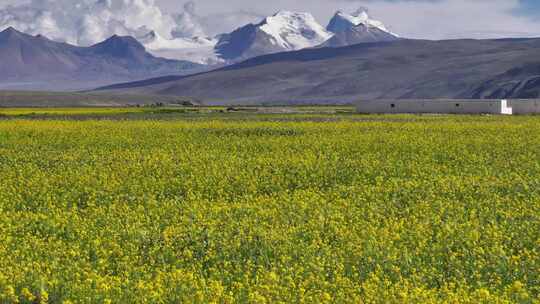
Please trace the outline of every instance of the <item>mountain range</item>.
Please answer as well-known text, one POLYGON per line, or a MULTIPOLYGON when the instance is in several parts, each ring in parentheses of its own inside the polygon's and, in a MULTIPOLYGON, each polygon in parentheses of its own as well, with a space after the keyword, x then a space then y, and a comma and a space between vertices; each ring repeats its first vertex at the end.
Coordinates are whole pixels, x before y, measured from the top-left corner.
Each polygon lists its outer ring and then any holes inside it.
POLYGON ((389 31, 382 22, 371 19, 365 9, 361 9, 349 15, 341 11, 337 12, 326 28, 319 24, 311 14, 286 11, 280 11, 256 24, 248 24, 228 33, 221 34, 215 37, 202 37, 167 39, 160 36, 153 31, 138 38, 143 42, 149 51, 155 55, 173 59, 180 59, 205 64, 228 64, 263 55, 323 46, 341 46, 367 42, 390 41, 399 39, 399 36, 389 31))
POLYGON ((0 89, 83 90, 98 87, 97 91, 118 94, 140 94, 194 97, 208 104, 245 104, 344 103, 362 99, 401 98, 533 98, 540 97, 540 39, 456 40, 429 41, 403 38, 389 30, 382 22, 371 19, 364 9, 350 14, 338 11, 326 27, 321 26, 310 14, 282 11, 265 18, 260 22, 243 26, 231 32, 212 37, 188 37, 167 39, 152 31, 137 37, 113 36, 103 42, 87 47, 83 47, 52 41, 41 35, 31 36, 9 28, 0 33, 0 89))
POLYGON ((536 98, 540 96, 540 39, 525 39, 473 40, 472 39, 435 41, 402 39, 386 42, 365 43, 335 48, 316 48, 261 56, 230 66, 196 75, 158 78, 137 82, 114 85, 99 89, 110 93, 120 93, 192 96, 210 104, 234 104, 238 105, 261 104, 324 104, 347 103, 363 99, 500 98, 536 98))
POLYGON ((337 46, 376 41, 390 41, 399 38, 394 34, 388 31, 382 23, 370 19, 365 10, 349 15, 338 11, 327 28, 320 25, 311 14, 281 11, 255 24, 248 24, 231 32, 212 37, 188 37, 167 39, 152 31, 138 37, 120 36, 115 35, 100 43, 87 47, 82 47, 54 41, 40 35, 33 36, 20 32, 13 28, 6 29, 0 33, 0 66, 3 72, 0 76, 0 89, 65 90, 86 89, 120 82, 133 81, 168 75, 182 75, 191 74, 232 64, 251 58, 263 55, 329 45, 337 46))
POLYGON ((89 47, 80 47, 64 43, 52 41, 41 35, 33 36, 20 32, 10 27, 0 33, 0 88, 63 90, 67 89, 88 88, 117 82, 135 80, 171 74, 182 74, 189 70, 195 70, 203 66, 191 62, 158 58, 148 53, 143 45, 132 37, 113 36, 102 42, 89 47))

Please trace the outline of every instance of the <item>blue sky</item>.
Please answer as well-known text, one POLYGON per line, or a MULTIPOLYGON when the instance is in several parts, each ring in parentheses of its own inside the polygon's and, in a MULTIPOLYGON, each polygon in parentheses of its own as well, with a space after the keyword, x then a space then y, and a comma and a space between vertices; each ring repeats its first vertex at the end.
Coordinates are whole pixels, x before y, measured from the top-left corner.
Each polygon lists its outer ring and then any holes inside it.
POLYGON ((538 18, 540 18, 540 1, 538 0, 522 0, 520 4, 520 6, 519 13, 538 18))

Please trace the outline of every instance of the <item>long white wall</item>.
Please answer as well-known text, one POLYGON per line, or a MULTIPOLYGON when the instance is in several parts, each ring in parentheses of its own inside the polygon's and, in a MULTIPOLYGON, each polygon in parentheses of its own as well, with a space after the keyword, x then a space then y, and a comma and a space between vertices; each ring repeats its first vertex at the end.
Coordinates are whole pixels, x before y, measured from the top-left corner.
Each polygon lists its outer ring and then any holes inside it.
POLYGON ((356 103, 357 112, 362 113, 429 113, 452 114, 530 114, 540 113, 540 101, 536 100, 510 100, 507 102, 499 100, 472 100, 382 100, 360 101, 356 103))
POLYGON ((534 114, 540 114, 540 100, 509 100, 509 105, 513 110, 513 114, 519 115, 534 114))

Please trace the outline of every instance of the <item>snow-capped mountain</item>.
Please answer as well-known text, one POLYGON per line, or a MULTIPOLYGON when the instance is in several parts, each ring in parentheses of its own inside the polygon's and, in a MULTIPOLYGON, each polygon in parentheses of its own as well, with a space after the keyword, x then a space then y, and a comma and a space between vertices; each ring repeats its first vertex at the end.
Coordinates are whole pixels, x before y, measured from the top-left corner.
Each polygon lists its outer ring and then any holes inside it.
POLYGON ((183 60, 209 65, 218 64, 227 64, 254 57, 274 53, 299 50, 319 46, 327 46, 336 47, 368 42, 392 41, 400 38, 388 30, 382 22, 371 19, 365 9, 361 9, 351 15, 338 11, 332 19, 326 29, 316 21, 312 14, 287 11, 281 11, 271 16, 265 18, 259 23, 245 25, 229 33, 219 35, 213 38, 193 37, 179 37, 171 39, 167 39, 152 31, 145 35, 138 38, 153 55, 170 59, 183 60))
POLYGON ((366 8, 361 8, 352 14, 348 14, 341 11, 337 11, 327 26, 327 30, 334 33, 345 31, 355 26, 362 24, 368 27, 372 28, 376 28, 382 31, 398 36, 395 34, 389 31, 381 21, 371 19, 366 8))
POLYGON ((271 16, 267 17, 258 24, 249 24, 241 27, 230 33, 223 34, 213 38, 204 38, 200 37, 167 39, 160 36, 154 31, 138 38, 153 55, 171 59, 184 60, 205 64, 215 64, 235 62, 243 59, 278 52, 298 50, 319 45, 331 38, 333 34, 320 25, 311 14, 286 11, 281 11, 271 16))
POLYGON ((271 42, 286 50, 297 50, 315 46, 325 41, 333 35, 324 29, 315 19, 310 13, 300 13, 285 11, 281 11, 270 17, 268 17, 258 25, 259 29, 271 37, 271 42))
POLYGON ((332 34, 325 30, 315 19, 311 14, 285 11, 281 11, 271 16, 266 18, 259 24, 250 24, 236 30, 231 33, 222 36, 216 47, 216 51, 220 57, 229 60, 243 59, 272 53, 297 50, 317 46, 330 38, 332 34))
POLYGON ((398 35, 393 33, 387 29, 383 23, 379 21, 371 19, 366 9, 360 9, 352 14, 347 14, 339 10, 330 21, 326 29, 334 34, 333 37, 324 43, 323 46, 336 47, 372 42, 381 42, 392 41, 400 39, 398 35))

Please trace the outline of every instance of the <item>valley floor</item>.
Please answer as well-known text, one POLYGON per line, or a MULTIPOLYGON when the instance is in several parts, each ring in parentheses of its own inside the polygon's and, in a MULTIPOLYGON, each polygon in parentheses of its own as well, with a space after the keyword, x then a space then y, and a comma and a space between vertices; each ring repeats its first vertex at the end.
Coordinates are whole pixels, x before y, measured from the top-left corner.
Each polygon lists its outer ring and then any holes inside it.
POLYGON ((103 303, 235 303, 493 303, 498 302, 535 303, 540 297, 540 116, 357 115, 348 107, 264 109, 186 108, 0 109, 0 302, 103 303))

